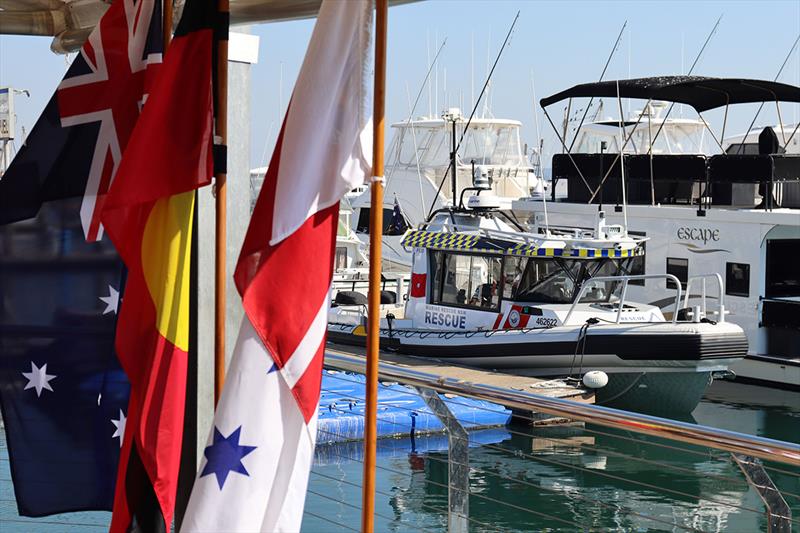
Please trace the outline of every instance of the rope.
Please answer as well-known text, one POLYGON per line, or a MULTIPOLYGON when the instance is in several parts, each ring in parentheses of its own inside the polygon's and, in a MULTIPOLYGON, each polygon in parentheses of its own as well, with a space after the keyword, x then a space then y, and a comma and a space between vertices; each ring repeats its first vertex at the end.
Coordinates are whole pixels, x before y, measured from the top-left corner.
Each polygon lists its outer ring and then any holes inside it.
POLYGON ((590 326, 600 322, 599 318, 591 317, 582 325, 579 331, 577 340, 567 379, 575 379, 579 381, 582 370, 582 366, 585 352, 587 333, 590 326), (572 378, 574 366, 578 355, 580 349, 580 360, 578 374, 578 378, 572 378))

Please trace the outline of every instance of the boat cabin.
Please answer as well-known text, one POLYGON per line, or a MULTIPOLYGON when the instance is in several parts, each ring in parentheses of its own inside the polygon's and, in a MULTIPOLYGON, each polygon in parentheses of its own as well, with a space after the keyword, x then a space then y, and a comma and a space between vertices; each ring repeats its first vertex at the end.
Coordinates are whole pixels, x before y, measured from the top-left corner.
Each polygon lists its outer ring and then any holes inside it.
MULTIPOLYGON (((589 282, 594 278, 636 274, 643 255, 642 240, 625 236, 620 227, 599 225, 605 237, 598 238, 590 231, 543 235, 521 232, 480 229, 469 231, 430 231, 426 229, 408 232, 402 245, 413 249, 412 286, 405 314, 409 327, 425 329, 479 330, 526 328, 547 328, 563 325, 571 311, 576 321, 607 312, 612 321, 616 319, 622 283, 618 281, 589 282), (582 287, 590 283, 573 311, 573 306, 582 287)), ((662 313, 652 306, 624 305, 623 314, 629 321, 664 321, 662 313)))

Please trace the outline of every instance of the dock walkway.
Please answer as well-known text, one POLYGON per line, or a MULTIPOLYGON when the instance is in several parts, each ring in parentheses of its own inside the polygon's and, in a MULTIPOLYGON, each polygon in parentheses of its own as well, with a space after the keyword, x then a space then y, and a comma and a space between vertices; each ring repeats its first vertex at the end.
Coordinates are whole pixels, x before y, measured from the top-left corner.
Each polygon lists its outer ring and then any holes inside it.
MULTIPOLYGON (((382 350, 380 354, 380 361, 410 368, 417 371, 473 383, 528 392, 553 398, 566 399, 586 403, 594 403, 595 396, 593 391, 574 387, 564 386, 563 382, 532 377, 515 375, 496 371, 456 365, 441 360, 430 358, 415 357, 382 350)), ((360 357, 366 362, 366 347, 328 343, 325 352, 360 357)))

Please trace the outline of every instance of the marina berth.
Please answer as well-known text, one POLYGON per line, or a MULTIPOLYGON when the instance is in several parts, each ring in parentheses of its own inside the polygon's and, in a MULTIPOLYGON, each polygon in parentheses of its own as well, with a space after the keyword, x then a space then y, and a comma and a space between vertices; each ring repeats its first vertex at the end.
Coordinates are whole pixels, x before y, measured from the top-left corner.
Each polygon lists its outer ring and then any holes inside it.
MULTIPOLYGON (((597 392, 597 403, 656 413, 688 413, 696 406, 714 374, 722 375, 747 352, 747 340, 741 328, 725 321, 724 300, 690 308, 680 306, 668 319, 659 307, 630 300, 627 288, 646 279, 683 302, 680 282, 674 275, 648 276, 637 274, 643 260, 645 239, 627 235, 623 226, 607 224, 601 211, 592 230, 581 229, 552 231, 542 234, 526 232, 510 216, 498 211, 496 199, 478 192, 463 209, 443 209, 433 214, 429 222, 406 234, 402 244, 412 250, 413 261, 411 286, 402 319, 389 312, 381 319, 381 346, 388 350, 452 363, 530 376, 581 378, 595 371, 603 372, 597 392)), ((361 309, 343 305, 331 308, 328 331, 329 341, 346 344, 364 344, 364 317, 361 309)), ((720 297, 723 283, 716 279, 720 297)))
MULTIPOLYGON (((690 281, 695 275, 718 271, 724 283, 726 321, 741 326, 748 338, 747 356, 730 368, 741 379, 798 389, 800 382, 800 279, 792 257, 800 244, 800 152, 797 125, 779 123, 771 127, 750 128, 746 134, 725 136, 725 119, 730 105, 758 102, 781 109, 781 103, 800 103, 800 87, 771 81, 685 76, 671 76, 581 84, 541 100, 543 108, 571 98, 585 97, 647 100, 642 109, 623 119, 595 119, 576 128, 574 143, 557 131, 564 144, 563 153, 553 155, 550 198, 528 197, 513 202, 513 212, 532 232, 544 231, 547 216, 560 227, 591 227, 599 205, 617 204, 608 213, 609 222, 625 224, 630 234, 648 238, 639 273, 676 276, 681 280, 689 307, 718 298, 709 292, 708 279, 690 281), (715 134, 701 113, 723 107, 725 112, 721 133, 715 134), (666 105, 684 104, 696 110, 697 118, 670 118, 666 105)), ((629 286, 629 297, 659 307, 667 316, 675 304, 675 295, 665 297, 662 286, 648 279, 629 286)))

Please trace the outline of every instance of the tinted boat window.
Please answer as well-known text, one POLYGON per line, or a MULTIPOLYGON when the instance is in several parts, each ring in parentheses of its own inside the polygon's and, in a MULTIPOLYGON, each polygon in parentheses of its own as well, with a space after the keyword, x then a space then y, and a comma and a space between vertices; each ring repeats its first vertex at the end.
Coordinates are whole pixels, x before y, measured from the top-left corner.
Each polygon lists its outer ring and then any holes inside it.
POLYGON ((747 297, 749 294, 750 270, 750 265, 743 263, 726 263, 726 277, 725 286, 727 295, 747 297))
MULTIPOLYGON (((685 291, 688 278, 688 259, 680 258, 668 258, 666 260, 666 273, 669 274, 675 275, 681 283, 682 288, 685 291)), ((673 284, 667 281, 667 287, 670 288, 673 284)))

